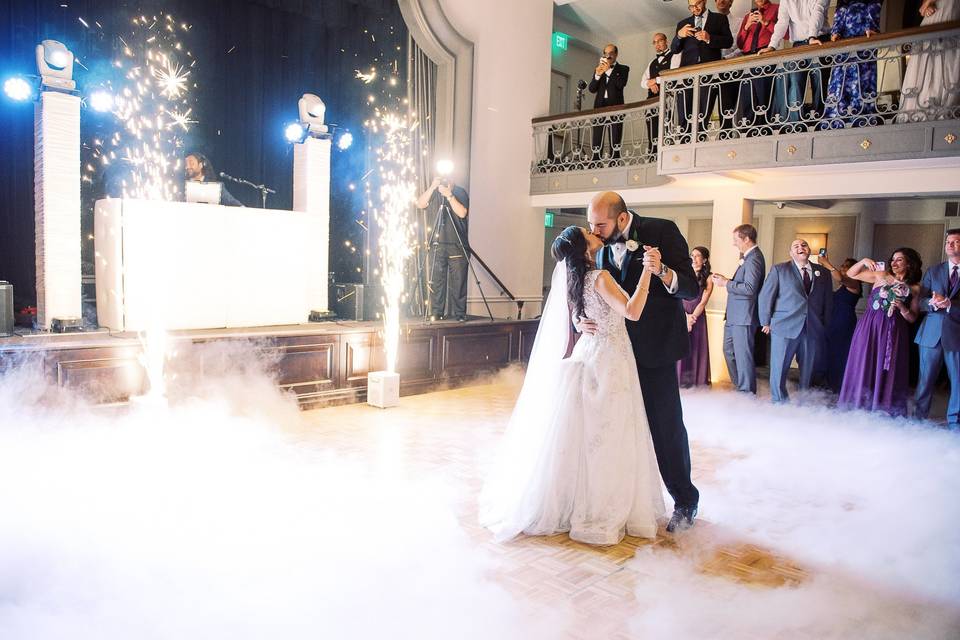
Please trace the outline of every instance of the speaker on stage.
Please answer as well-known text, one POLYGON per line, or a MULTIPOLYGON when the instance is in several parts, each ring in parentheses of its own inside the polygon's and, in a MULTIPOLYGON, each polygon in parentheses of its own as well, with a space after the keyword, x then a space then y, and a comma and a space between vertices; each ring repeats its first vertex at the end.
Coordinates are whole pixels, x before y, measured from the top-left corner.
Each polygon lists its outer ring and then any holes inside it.
POLYGON ((14 321, 14 312, 13 289, 12 285, 5 281, 0 281, 0 336, 8 336, 13 335, 14 321))
POLYGON ((364 314, 364 285, 357 283, 334 283, 332 287, 332 295, 331 306, 339 319, 352 320, 363 320, 364 314))

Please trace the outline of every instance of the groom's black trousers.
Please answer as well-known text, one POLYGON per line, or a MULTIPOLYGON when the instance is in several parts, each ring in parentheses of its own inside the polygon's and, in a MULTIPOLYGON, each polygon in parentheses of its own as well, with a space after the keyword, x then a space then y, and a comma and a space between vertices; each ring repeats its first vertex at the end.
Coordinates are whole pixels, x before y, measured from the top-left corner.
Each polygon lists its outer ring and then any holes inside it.
POLYGON ((675 507, 692 508, 698 505, 699 493, 691 480, 691 467, 687 434, 683 420, 676 364, 657 367, 638 367, 639 380, 659 469, 665 485, 675 503, 675 507))

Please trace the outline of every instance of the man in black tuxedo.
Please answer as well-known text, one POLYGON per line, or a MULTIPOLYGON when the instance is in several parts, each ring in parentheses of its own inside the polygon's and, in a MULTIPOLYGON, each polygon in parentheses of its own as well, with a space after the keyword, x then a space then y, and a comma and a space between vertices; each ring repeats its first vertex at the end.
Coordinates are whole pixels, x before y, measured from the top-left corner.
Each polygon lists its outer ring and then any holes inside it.
MULTIPOLYGON (((681 55, 680 67, 721 60, 722 50, 732 46, 734 41, 726 15, 711 12, 706 9, 706 0, 690 0, 689 8, 692 15, 678 23, 677 32, 671 44, 671 50, 674 55, 681 55)), ((701 123, 699 130, 703 132, 717 100, 719 85, 701 86, 698 115, 701 123)), ((680 127, 685 130, 689 125, 689 116, 692 112, 692 89, 687 89, 679 107, 680 127)))
MULTIPOLYGON (((645 267, 653 272, 647 303, 639 320, 626 322, 636 361, 642 393, 661 476, 674 501, 674 512, 667 526, 669 532, 692 526, 698 508, 699 492, 692 483, 689 444, 683 420, 677 373, 677 361, 687 356, 690 347, 685 313, 680 299, 695 299, 700 292, 689 257, 687 244, 676 225, 669 220, 639 216, 627 210, 621 195, 608 191, 594 197, 587 212, 591 231, 607 244, 598 254, 598 268, 606 269, 627 291, 635 288, 645 267)), ((577 328, 584 333, 594 333, 597 327, 592 321, 577 318, 577 328)))
MULTIPOLYGON (((596 94, 594 102, 594 108, 598 108, 624 104, 624 89, 627 83, 629 72, 628 66, 617 63, 618 49, 615 44, 607 44, 596 68, 594 77, 588 88, 590 92, 596 94)), ((604 130, 609 129, 609 143, 611 151, 611 157, 619 157, 623 127, 622 122, 593 127, 593 154, 595 160, 603 155, 604 137, 604 130)))

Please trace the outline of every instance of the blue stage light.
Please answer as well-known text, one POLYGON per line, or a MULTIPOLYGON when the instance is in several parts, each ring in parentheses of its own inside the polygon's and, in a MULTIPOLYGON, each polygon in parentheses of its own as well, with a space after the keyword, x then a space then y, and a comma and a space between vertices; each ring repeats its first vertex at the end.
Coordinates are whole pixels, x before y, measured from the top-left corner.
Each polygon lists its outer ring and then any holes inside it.
POLYGON ((285 128, 284 133, 286 140, 291 143, 300 143, 305 140, 309 132, 306 126, 299 123, 290 123, 285 128))
POLYGON ((33 93, 33 89, 29 82, 21 77, 10 77, 4 83, 4 91, 8 98, 17 101, 24 101, 29 99, 33 93))
POLYGON ((349 149, 353 142, 353 135, 348 131, 345 132, 339 137, 337 145, 340 150, 345 150, 349 149))
POLYGON ((88 99, 89 100, 89 104, 96 112, 108 112, 112 110, 114 105, 114 98, 112 94, 105 89, 98 89, 91 93, 88 99))

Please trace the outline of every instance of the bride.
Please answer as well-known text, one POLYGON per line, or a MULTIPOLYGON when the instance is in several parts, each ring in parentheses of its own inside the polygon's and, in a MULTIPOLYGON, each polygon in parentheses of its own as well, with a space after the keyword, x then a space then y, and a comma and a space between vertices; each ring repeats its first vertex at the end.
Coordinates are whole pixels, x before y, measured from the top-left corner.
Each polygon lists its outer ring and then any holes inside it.
POLYGON ((616 545, 625 534, 652 539, 657 533, 656 519, 665 511, 660 480, 633 353, 624 318, 637 320, 645 307, 651 274, 645 270, 634 292, 628 297, 608 272, 595 268, 595 256, 604 243, 581 227, 567 227, 552 244, 552 255, 558 261, 520 394, 506 430, 500 454, 481 494, 481 522, 493 531, 497 540, 507 540, 521 533, 540 536, 569 531, 569 538, 591 544, 616 545), (595 335, 582 335, 569 358, 564 359, 568 341, 571 309, 576 315, 595 320, 599 329, 595 335))

